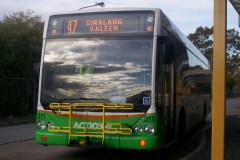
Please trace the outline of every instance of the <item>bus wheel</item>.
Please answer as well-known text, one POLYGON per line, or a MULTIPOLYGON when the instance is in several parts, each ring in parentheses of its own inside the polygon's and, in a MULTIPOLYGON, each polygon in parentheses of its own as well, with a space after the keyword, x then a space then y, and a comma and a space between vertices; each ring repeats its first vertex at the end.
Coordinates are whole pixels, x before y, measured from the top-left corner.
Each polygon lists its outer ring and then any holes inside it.
POLYGON ((184 138, 186 131, 186 125, 185 114, 185 110, 182 108, 180 112, 179 122, 178 129, 178 138, 180 139, 184 138))

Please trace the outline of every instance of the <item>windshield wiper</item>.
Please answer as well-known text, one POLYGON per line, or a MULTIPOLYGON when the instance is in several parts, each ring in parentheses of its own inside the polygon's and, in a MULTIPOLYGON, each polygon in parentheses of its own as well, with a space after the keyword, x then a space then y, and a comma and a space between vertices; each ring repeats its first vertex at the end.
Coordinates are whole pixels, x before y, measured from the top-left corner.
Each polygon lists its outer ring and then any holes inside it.
POLYGON ((94 101, 104 101, 105 103, 110 101, 108 99, 104 99, 90 98, 81 97, 79 98, 66 98, 58 99, 57 103, 61 103, 71 101, 69 102, 74 101, 81 101, 85 100, 94 101))

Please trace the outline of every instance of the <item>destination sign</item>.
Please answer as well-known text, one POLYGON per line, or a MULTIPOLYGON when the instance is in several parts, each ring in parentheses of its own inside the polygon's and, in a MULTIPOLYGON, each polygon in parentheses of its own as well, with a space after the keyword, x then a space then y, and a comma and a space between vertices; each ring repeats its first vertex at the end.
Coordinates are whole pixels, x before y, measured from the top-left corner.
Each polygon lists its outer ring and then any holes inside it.
POLYGON ((153 34, 154 24, 154 12, 150 11, 144 12, 112 12, 102 13, 104 12, 96 13, 91 13, 64 15, 55 15, 51 17, 49 21, 48 28, 47 36, 51 37, 52 36, 68 36, 75 35, 96 34, 100 34, 123 33, 148 33, 153 34))

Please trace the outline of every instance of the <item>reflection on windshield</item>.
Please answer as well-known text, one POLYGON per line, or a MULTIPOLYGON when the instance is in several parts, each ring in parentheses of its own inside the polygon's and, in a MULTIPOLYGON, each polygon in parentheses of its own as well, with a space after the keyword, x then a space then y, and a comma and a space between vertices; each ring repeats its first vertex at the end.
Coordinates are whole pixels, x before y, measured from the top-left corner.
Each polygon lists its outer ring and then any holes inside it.
POLYGON ((42 95, 41 99, 42 103, 56 102, 60 99, 77 99, 81 100, 90 99, 94 102, 105 102, 130 103, 148 106, 150 105, 150 99, 152 64, 152 39, 148 39, 144 38, 140 39, 102 39, 92 38, 94 39, 74 38, 76 39, 47 40, 45 49, 42 88, 42 95))

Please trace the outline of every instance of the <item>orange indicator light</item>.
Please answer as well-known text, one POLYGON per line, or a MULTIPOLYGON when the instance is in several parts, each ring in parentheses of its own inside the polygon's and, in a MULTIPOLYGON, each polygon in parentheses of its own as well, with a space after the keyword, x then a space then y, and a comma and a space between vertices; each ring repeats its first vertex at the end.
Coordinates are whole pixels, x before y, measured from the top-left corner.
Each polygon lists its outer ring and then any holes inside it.
POLYGON ((52 33, 53 35, 56 34, 57 30, 56 29, 52 29, 51 35, 52 33))
POLYGON ((47 136, 46 135, 42 135, 41 138, 42 141, 47 141, 47 136))
POLYGON ((144 147, 146 144, 146 140, 142 139, 139 141, 140 146, 144 147))
POLYGON ((147 31, 152 32, 153 30, 153 26, 147 26, 147 31))
POLYGON ((81 145, 84 145, 85 143, 85 141, 79 141, 80 146, 81 145))

